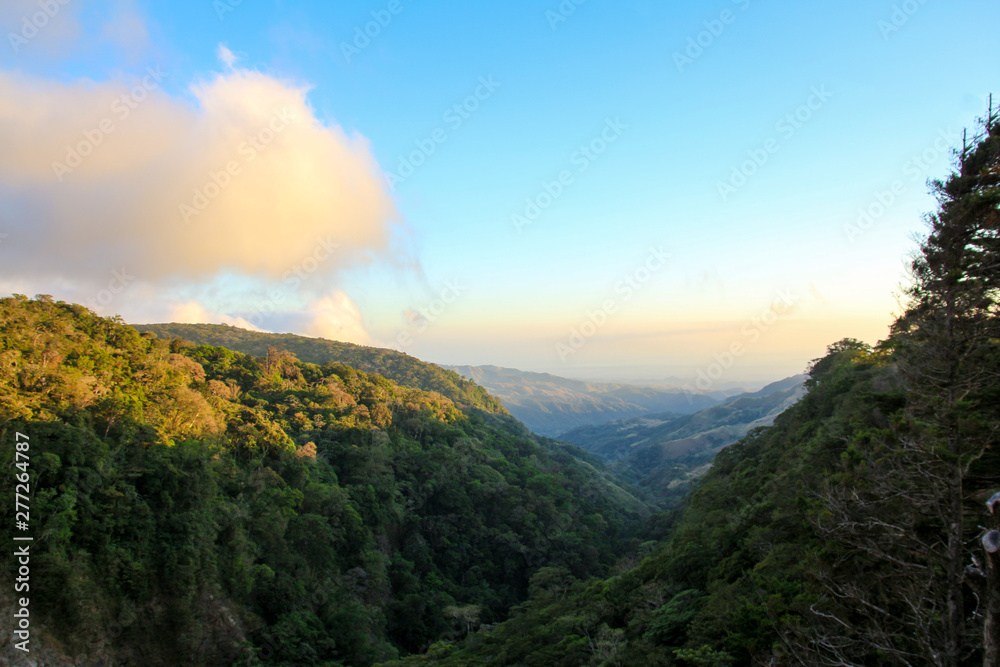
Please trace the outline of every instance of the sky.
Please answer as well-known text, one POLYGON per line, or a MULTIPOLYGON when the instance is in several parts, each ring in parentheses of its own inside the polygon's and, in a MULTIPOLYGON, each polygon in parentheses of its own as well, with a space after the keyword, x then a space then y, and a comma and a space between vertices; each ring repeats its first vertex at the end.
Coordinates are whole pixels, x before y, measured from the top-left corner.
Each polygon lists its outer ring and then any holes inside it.
POLYGON ((490 3, 384 1, 344 3, 230 0, 3 0, 0 17, 0 293, 49 294, 131 322, 213 322, 390 347, 441 364, 492 364, 567 376, 654 382, 673 377, 702 386, 762 382, 801 372, 832 343, 847 336, 877 343, 900 308, 907 264, 935 204, 926 181, 947 176, 963 132, 986 112, 989 92, 998 91, 1000 3, 990 0, 843 0, 839 2, 530 0, 490 3))

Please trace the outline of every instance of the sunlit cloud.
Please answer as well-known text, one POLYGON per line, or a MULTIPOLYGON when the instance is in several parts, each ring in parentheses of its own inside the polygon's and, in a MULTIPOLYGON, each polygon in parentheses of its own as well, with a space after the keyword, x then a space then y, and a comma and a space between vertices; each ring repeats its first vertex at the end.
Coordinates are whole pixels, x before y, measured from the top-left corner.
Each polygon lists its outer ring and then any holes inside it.
POLYGON ((365 330, 360 312, 355 303, 342 290, 322 298, 310 304, 306 312, 309 322, 303 331, 306 335, 361 344, 372 344, 373 340, 365 330))
POLYGON ((222 324, 258 331, 264 331, 245 319, 212 312, 196 301, 190 301, 176 305, 171 308, 168 321, 180 323, 199 323, 222 324))
MULTIPOLYGON (((218 52, 229 71, 190 85, 190 99, 169 95, 162 84, 171 74, 153 67, 130 80, 61 82, 0 71, 0 219, 6 238, 0 279, 17 277, 37 285, 40 292, 72 280, 84 293, 102 289, 112 271, 125 271, 136 285, 160 285, 167 294, 188 284, 206 284, 224 274, 275 287, 312 302, 312 331, 366 340, 357 309, 345 293, 330 290, 345 270, 385 260, 404 266, 414 260, 396 256, 392 245, 399 218, 365 138, 317 118, 307 100, 308 87, 235 66, 237 57, 223 45, 218 52)), ((130 290, 120 289, 112 306, 125 311, 130 290)), ((221 310, 218 304, 200 304, 208 314, 221 310)), ((198 312, 186 303, 188 319, 198 312)))

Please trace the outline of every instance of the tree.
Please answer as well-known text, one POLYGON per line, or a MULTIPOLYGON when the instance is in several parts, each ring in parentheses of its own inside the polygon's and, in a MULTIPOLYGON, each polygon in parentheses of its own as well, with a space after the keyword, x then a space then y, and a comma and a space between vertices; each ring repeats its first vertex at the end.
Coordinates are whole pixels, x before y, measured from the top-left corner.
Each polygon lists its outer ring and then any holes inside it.
MULTIPOLYGON (((840 479, 826 490, 816 524, 820 535, 832 543, 817 573, 829 597, 814 609, 818 624, 805 644, 827 664, 872 664, 910 664, 920 660, 945 667, 959 667, 978 652, 976 628, 985 624, 969 587, 970 538, 984 515, 974 499, 988 481, 978 473, 985 456, 992 459, 999 422, 993 394, 1000 378, 1000 327, 1000 119, 991 106, 978 136, 957 154, 956 170, 945 180, 931 183, 939 204, 937 212, 926 217, 931 230, 911 265, 913 284, 907 291, 908 303, 884 348, 891 351, 907 399, 903 415, 886 432, 863 434, 849 443, 840 479)), ((995 594, 980 583, 979 597, 995 594)))
POLYGON ((915 282, 910 291, 911 306, 894 328, 902 341, 900 363, 910 393, 909 410, 911 433, 905 441, 929 463, 926 473, 937 478, 944 493, 937 509, 944 533, 946 560, 945 566, 946 628, 943 665, 958 665, 963 658, 965 634, 965 566, 971 555, 966 552, 966 527, 965 506, 972 467, 993 443, 998 425, 995 416, 983 410, 985 393, 1000 379, 997 348, 1000 262, 1000 117, 994 115, 992 104, 973 149, 962 148, 957 171, 946 180, 934 182, 933 189, 939 201, 939 212, 928 217, 932 230, 912 266, 915 282))

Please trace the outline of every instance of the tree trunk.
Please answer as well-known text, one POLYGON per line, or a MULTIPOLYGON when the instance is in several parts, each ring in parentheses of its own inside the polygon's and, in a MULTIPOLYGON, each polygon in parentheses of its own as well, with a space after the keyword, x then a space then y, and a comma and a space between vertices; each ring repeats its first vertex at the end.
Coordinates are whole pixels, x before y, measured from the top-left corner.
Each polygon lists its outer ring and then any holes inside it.
MULTIPOLYGON (((995 536, 988 533, 983 539, 984 573, 986 577, 986 584, 983 597, 984 615, 983 648, 983 667, 1000 667, 1000 551, 997 547, 995 536)), ((995 532, 1000 526, 1000 516, 993 513, 993 507, 991 503, 988 518, 988 526, 995 532)))
MULTIPOLYGON (((948 565, 947 610, 948 614, 946 647, 947 653, 946 664, 952 667, 957 667, 961 664, 962 641, 964 633, 964 608, 963 585, 964 576, 963 555, 963 546, 961 522, 960 518, 949 526, 948 535, 948 565)), ((959 498, 958 506, 962 505, 959 498)))
POLYGON ((985 615, 983 640, 984 654, 984 667, 1000 667, 1000 561, 999 554, 991 554, 987 553, 985 558, 986 586, 985 615))

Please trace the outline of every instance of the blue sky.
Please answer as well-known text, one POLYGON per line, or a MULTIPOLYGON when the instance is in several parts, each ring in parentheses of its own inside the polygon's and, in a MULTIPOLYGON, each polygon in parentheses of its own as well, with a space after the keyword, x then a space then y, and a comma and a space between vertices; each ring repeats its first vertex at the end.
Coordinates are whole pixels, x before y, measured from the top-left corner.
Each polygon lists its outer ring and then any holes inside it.
MULTIPOLYGON (((345 178, 334 158, 310 157, 308 164, 334 165, 328 176, 311 167, 309 191, 282 184, 295 155, 330 140, 373 169, 391 212, 367 183, 344 185, 368 193, 357 217, 334 221, 341 204, 318 210, 311 235, 329 218, 332 233, 351 237, 330 267, 310 276, 308 292, 246 257, 205 257, 206 272, 164 270, 137 279, 98 307, 131 320, 212 319, 393 346, 433 362, 503 365, 570 375, 652 379, 712 372, 714 382, 760 381, 798 372, 828 344, 848 335, 873 342, 886 334, 923 212, 934 209, 924 181, 946 175, 955 139, 983 113, 1000 71, 995 35, 1000 6, 992 1, 684 2, 533 1, 479 4, 448 2, 148 2, 71 0, 28 40, 17 40, 42 4, 16 0, 1 15, 0 72, 11 78, 11 89, 53 105, 63 87, 81 99, 104 84, 133 87, 151 66, 167 73, 140 114, 144 128, 174 128, 211 115, 203 87, 233 108, 232 96, 280 96, 300 90, 315 133, 297 150, 287 134, 273 145, 292 154, 255 188, 279 202, 345 178), (326 328, 317 324, 322 309, 332 313, 326 328), (401 164, 415 164, 411 175, 400 177, 401 164), (874 215, 858 227, 861 209, 874 215)), ((7 290, 79 300, 73 286, 91 280, 100 294, 102 272, 115 266, 116 236, 80 249, 81 267, 0 273, 7 290)), ((11 160, 0 176, 0 232, 8 233, 0 252, 47 262, 44 242, 27 243, 28 211, 42 210, 11 160)), ((267 253, 294 233, 286 220, 220 236, 188 236, 186 243, 245 245, 247 253, 267 253)), ((32 221, 36 229, 103 225, 101 216, 79 217, 88 200, 81 184, 70 220, 49 212, 32 221)), ((22 110, 7 108, 8 127, 26 124, 22 110)), ((120 181, 102 179, 96 182, 113 197, 120 181)), ((129 242, 157 246, 153 230, 129 242)))

